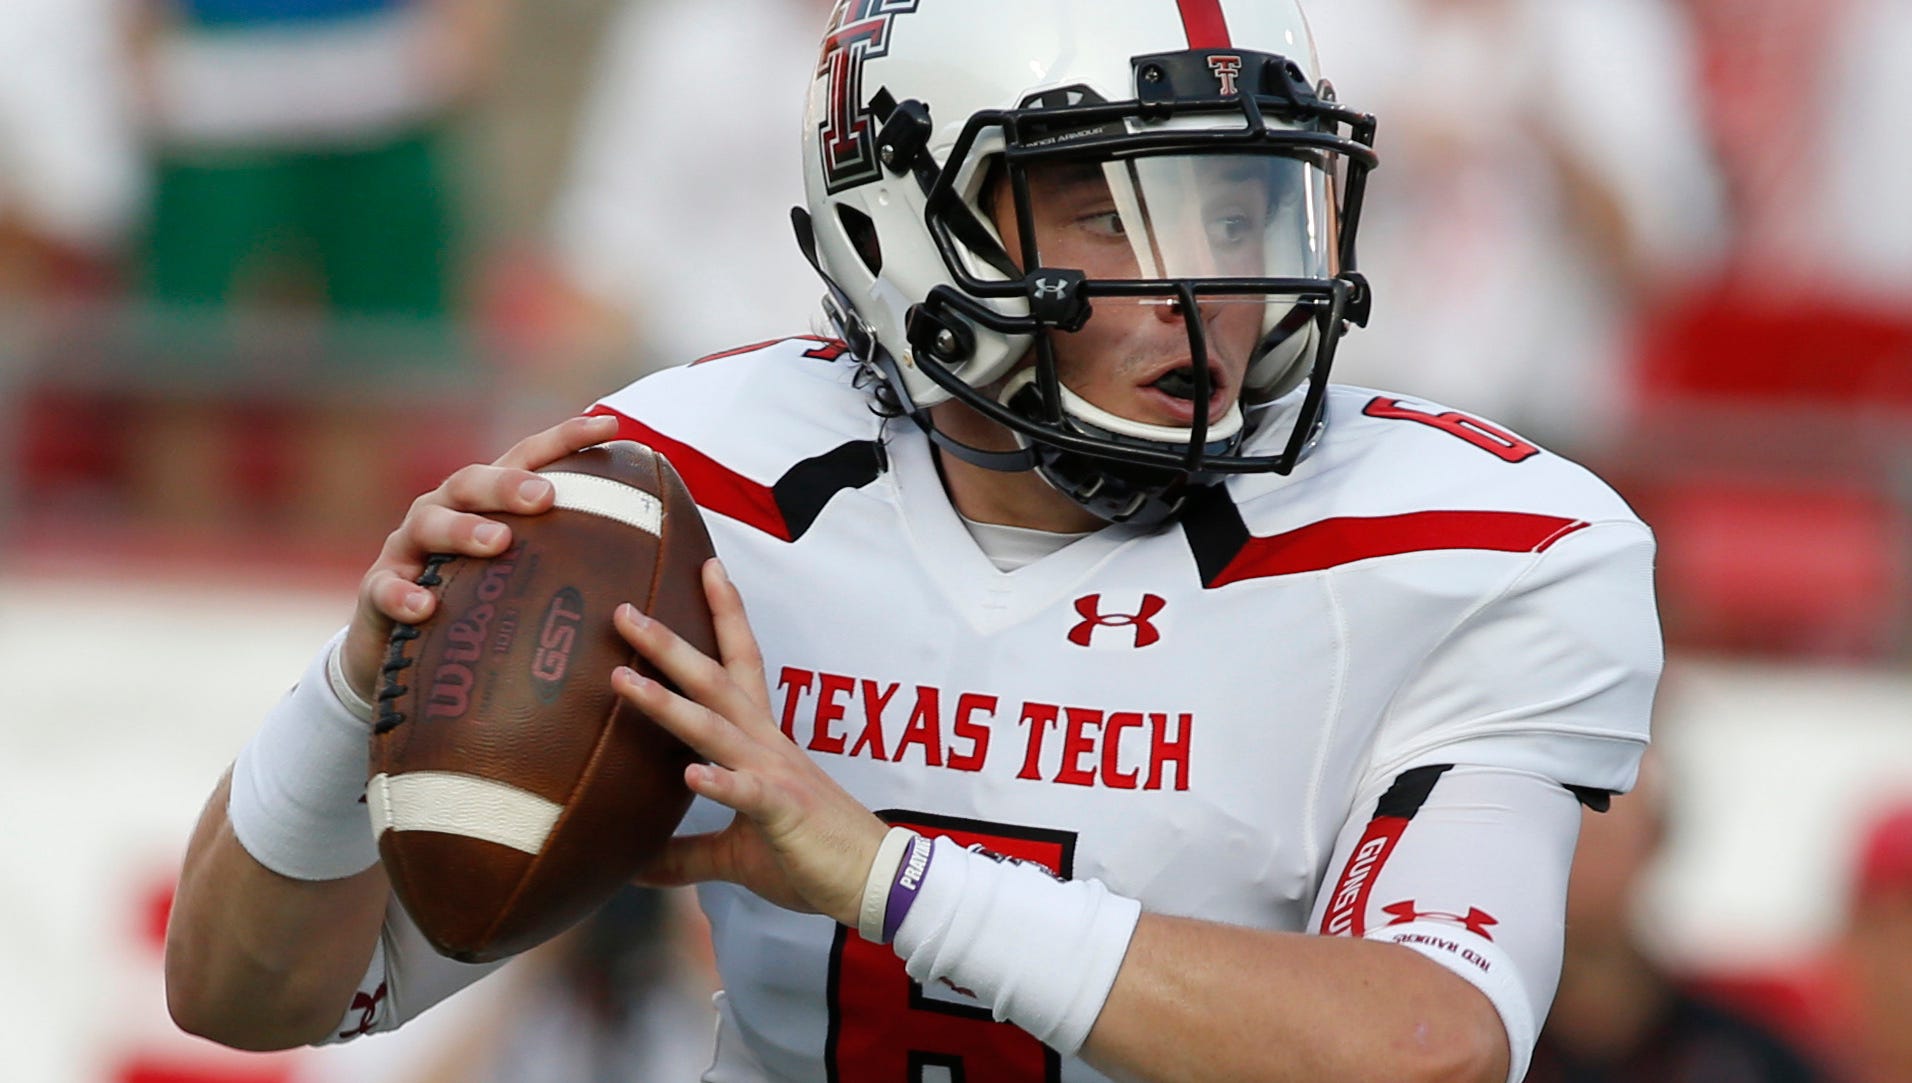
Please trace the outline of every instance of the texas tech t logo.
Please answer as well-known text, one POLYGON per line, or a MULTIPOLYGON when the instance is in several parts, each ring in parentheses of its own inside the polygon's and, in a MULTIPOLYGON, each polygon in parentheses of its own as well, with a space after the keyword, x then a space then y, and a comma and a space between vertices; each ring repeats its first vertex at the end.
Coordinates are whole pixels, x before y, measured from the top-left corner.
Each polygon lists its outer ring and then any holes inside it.
POLYGON ((1095 643, 1096 633, 1103 632, 1121 637, 1128 631, 1134 648, 1147 647, 1161 640, 1161 634, 1152 621, 1166 608, 1166 600, 1155 594, 1143 594, 1136 612, 1102 611, 1102 595, 1098 593, 1077 598, 1073 606, 1083 619, 1068 632, 1068 640, 1078 646, 1088 647, 1095 643))
POLYGON ((1242 67, 1242 57, 1235 55, 1212 55, 1207 58, 1207 63, 1219 83, 1219 96, 1232 97, 1238 93, 1238 80, 1242 67))
POLYGON ((875 123, 866 106, 862 81, 864 61, 887 54, 893 19, 916 11, 920 0, 838 0, 822 49, 816 77, 828 79, 828 107, 822 127, 822 165, 826 190, 832 193, 877 179, 880 175, 874 145, 875 123))

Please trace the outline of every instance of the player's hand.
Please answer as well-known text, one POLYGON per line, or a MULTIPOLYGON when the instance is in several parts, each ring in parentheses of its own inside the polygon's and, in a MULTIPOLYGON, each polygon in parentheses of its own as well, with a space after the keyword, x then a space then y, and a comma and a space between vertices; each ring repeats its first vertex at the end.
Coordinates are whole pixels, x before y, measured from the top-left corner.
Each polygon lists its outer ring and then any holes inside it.
POLYGON ((616 437, 618 425, 614 416, 575 417, 523 439, 491 464, 473 464, 457 470, 435 489, 415 499, 401 524, 387 537, 380 555, 361 580, 357 605, 341 655, 346 678, 361 696, 373 700, 394 622, 416 623, 431 615, 436 601, 434 594, 414 583, 432 553, 487 558, 506 551, 512 542, 508 526, 486 516, 499 513, 538 514, 550 509, 556 494, 550 482, 531 473, 572 453, 616 437))
POLYGON ((674 839, 643 880, 656 886, 671 886, 717 879, 738 883, 776 904, 794 910, 821 913, 855 926, 864 884, 887 827, 785 736, 773 718, 762 659, 738 593, 714 558, 702 569, 721 659, 712 659, 630 605, 619 607, 614 621, 621 634, 684 694, 621 667, 612 679, 619 694, 711 762, 687 767, 685 781, 694 792, 738 811, 728 828, 714 834, 674 839))

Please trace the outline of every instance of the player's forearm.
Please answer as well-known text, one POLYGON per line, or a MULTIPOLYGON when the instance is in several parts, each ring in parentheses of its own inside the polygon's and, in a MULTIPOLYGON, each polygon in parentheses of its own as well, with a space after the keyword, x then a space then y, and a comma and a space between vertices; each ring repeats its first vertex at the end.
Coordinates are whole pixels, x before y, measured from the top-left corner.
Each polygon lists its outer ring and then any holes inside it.
POLYGON ((1388 1083, 1504 1083, 1508 1069, 1508 1041, 1491 1002, 1462 979, 1405 948, 1371 941, 1269 932, 1146 914, 1138 925, 1115 983, 1082 1051, 1084 1058, 1111 1075, 1153 1081, 1384 1081, 1388 1083))
POLYGON ((186 1031, 241 1049, 281 1049, 317 1041, 342 1017, 357 982, 365 973, 383 918, 389 888, 381 866, 338 880, 304 881, 287 878, 260 865, 237 840, 226 820, 229 779, 223 779, 208 801, 189 845, 168 929, 165 968, 168 1007, 176 1023, 186 1031))

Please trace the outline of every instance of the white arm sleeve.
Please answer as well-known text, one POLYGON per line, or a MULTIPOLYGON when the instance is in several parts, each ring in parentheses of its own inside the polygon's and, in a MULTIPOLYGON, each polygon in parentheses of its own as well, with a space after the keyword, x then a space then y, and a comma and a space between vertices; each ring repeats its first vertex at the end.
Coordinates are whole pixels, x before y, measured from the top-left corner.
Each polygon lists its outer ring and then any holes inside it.
POLYGON ((385 921, 366 974, 340 1022, 319 1045, 334 1044, 367 1034, 392 1030, 505 964, 509 959, 482 964, 462 964, 437 953, 394 897, 388 903, 385 921))
POLYGON ((1449 629, 1392 698, 1322 884, 1310 927, 1323 933, 1393 941, 1421 953, 1473 983, 1492 1001, 1508 1033, 1512 1082, 1523 1077, 1558 981, 1564 938, 1565 894, 1580 816, 1574 787, 1591 800, 1632 787, 1645 743, 1662 654, 1652 588, 1652 538, 1638 522, 1612 521, 1583 530, 1551 547, 1449 629))
POLYGON ((1367 794, 1341 833, 1309 927, 1325 934, 1357 936, 1403 944, 1463 977, 1486 995, 1503 1021, 1510 1048, 1510 1083, 1524 1078, 1539 1028, 1553 999, 1561 965, 1566 887, 1580 816, 1577 799, 1558 782, 1534 774, 1497 768, 1428 766, 1399 775, 1383 792, 1367 794))

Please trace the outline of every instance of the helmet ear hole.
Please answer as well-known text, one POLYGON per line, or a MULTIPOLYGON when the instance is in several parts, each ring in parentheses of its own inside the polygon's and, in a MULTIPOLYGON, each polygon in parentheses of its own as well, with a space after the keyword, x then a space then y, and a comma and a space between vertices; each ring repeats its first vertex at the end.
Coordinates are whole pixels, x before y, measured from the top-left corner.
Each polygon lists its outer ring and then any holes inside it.
POLYGON ((869 216, 854 208, 838 203, 835 208, 839 223, 857 255, 873 277, 880 273, 883 263, 880 241, 873 221, 869 216))

